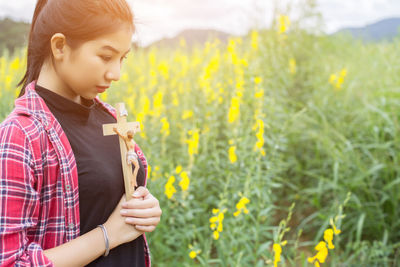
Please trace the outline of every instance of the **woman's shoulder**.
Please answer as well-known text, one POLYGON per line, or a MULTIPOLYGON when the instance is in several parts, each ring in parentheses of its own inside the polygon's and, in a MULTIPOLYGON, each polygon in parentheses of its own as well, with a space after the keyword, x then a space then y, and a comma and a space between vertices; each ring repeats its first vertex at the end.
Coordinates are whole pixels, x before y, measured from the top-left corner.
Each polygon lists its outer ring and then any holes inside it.
POLYGON ((22 130, 27 130, 31 131, 38 128, 38 119, 33 116, 31 116, 26 114, 22 114, 18 113, 15 109, 0 123, 0 129, 4 129, 17 127, 18 128, 22 130))
POLYGON ((28 145, 24 143, 28 141, 31 147, 35 140, 41 139, 41 137, 45 135, 45 129, 41 122, 36 117, 17 113, 14 109, 0 124, 0 137, 2 143, 7 142, 11 142, 15 143, 24 142, 21 144, 28 145))

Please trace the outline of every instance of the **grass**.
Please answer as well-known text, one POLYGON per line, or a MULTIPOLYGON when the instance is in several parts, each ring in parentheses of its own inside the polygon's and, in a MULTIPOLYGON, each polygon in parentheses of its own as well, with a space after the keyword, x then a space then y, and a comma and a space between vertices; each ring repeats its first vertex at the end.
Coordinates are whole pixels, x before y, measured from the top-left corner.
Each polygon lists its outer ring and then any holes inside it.
MULTIPOLYGON (((289 34, 278 35, 275 31, 267 31, 232 40, 227 45, 217 41, 209 42, 203 47, 188 48, 183 45, 175 49, 155 49, 135 51, 126 62, 121 80, 100 98, 112 104, 123 101, 129 106, 130 120, 138 119, 144 131, 135 139, 144 151, 151 166, 148 188, 160 201, 163 212, 162 219, 156 231, 148 235, 154 266, 261 266, 272 265, 274 260, 273 244, 287 240, 287 245, 282 247, 280 266, 312 266, 306 259, 317 252, 313 249, 322 239, 331 218, 338 217, 337 226, 343 232, 334 238, 335 250, 329 250, 328 261, 321 266, 396 266, 399 261, 400 232, 399 219, 400 182, 399 167, 400 62, 400 42, 363 44, 348 37, 314 36, 299 30, 294 30, 289 34), (218 240, 214 240, 209 219, 214 216, 213 209, 226 210, 218 240), (279 241, 279 223, 287 217, 291 203, 296 203, 291 220, 286 223, 289 229, 279 241), (339 73, 343 69, 348 70, 340 89, 329 83, 331 74, 339 73), (182 178, 175 170, 180 164, 191 180, 187 191, 178 186, 182 178), (230 123, 228 119, 234 96, 239 100, 240 106, 237 119, 230 123), (242 196, 250 200, 246 207, 250 212, 233 215, 242 196), (165 194, 165 186, 172 175, 176 178, 173 186, 176 191, 170 199, 165 194), (262 141, 257 136, 257 118, 264 123, 262 141), (253 149, 257 141, 261 142, 266 156, 253 149), (235 146, 236 162, 230 161, 229 150, 235 146), (296 63, 296 72, 291 72, 289 63, 292 58, 296 63), (188 153, 189 143, 198 149, 198 153, 188 153), (193 140, 190 131, 199 131, 199 140, 193 140), (188 256, 191 250, 199 252, 194 260, 188 256), (192 117, 183 118, 184 111, 193 111, 192 117), (339 209, 349 192, 351 196, 348 202, 339 209)), ((5 55, 0 62, 0 116, 3 120, 11 110, 16 91, 13 87, 22 76, 24 65, 21 54, 5 55)))

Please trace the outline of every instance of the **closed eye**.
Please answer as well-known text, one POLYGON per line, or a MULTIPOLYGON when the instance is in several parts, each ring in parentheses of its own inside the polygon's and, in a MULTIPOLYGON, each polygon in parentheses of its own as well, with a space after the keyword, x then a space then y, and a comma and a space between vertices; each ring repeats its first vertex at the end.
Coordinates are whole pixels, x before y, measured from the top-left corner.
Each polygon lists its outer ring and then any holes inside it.
POLYGON ((111 60, 113 58, 109 56, 101 56, 102 59, 107 62, 111 60))

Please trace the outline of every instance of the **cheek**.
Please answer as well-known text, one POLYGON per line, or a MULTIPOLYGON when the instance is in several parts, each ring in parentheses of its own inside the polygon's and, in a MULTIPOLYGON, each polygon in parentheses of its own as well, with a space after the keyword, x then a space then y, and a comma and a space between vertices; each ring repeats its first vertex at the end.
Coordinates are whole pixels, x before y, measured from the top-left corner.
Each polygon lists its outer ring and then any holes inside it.
POLYGON ((85 59, 81 60, 78 67, 83 75, 91 76, 97 74, 104 68, 104 64, 101 60, 101 59, 95 56, 93 57, 88 57, 85 59))
POLYGON ((104 63, 102 63, 100 59, 97 59, 94 57, 90 58, 87 58, 83 60, 79 60, 81 61, 79 63, 75 65, 75 69, 71 71, 75 72, 75 76, 83 82, 90 82, 97 79, 97 80, 102 76, 104 67, 104 63))

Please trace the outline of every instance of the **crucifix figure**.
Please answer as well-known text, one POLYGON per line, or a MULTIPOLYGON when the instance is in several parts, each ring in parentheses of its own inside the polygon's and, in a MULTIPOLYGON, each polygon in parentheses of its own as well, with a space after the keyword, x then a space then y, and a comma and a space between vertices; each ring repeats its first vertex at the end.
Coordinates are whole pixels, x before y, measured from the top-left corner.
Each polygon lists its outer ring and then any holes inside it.
POLYGON ((123 171, 126 196, 127 200, 130 200, 137 184, 136 180, 139 167, 138 157, 135 151, 135 146, 136 144, 133 138, 136 133, 140 131, 140 122, 127 122, 127 111, 125 107, 124 103, 118 103, 116 107, 117 111, 117 123, 103 125, 103 136, 119 134, 119 139, 121 155, 123 171), (134 172, 132 169, 133 165, 135 167, 134 172))
POLYGON ((127 135, 125 136, 118 131, 116 127, 113 127, 113 131, 119 135, 124 141, 127 149, 126 158, 128 166, 129 165, 134 165, 135 167, 133 175, 133 179, 131 179, 131 187, 135 188, 136 186, 137 188, 137 183, 136 179, 139 166, 138 157, 135 151, 135 147, 136 143, 133 139, 135 132, 131 130, 128 130, 127 135))

